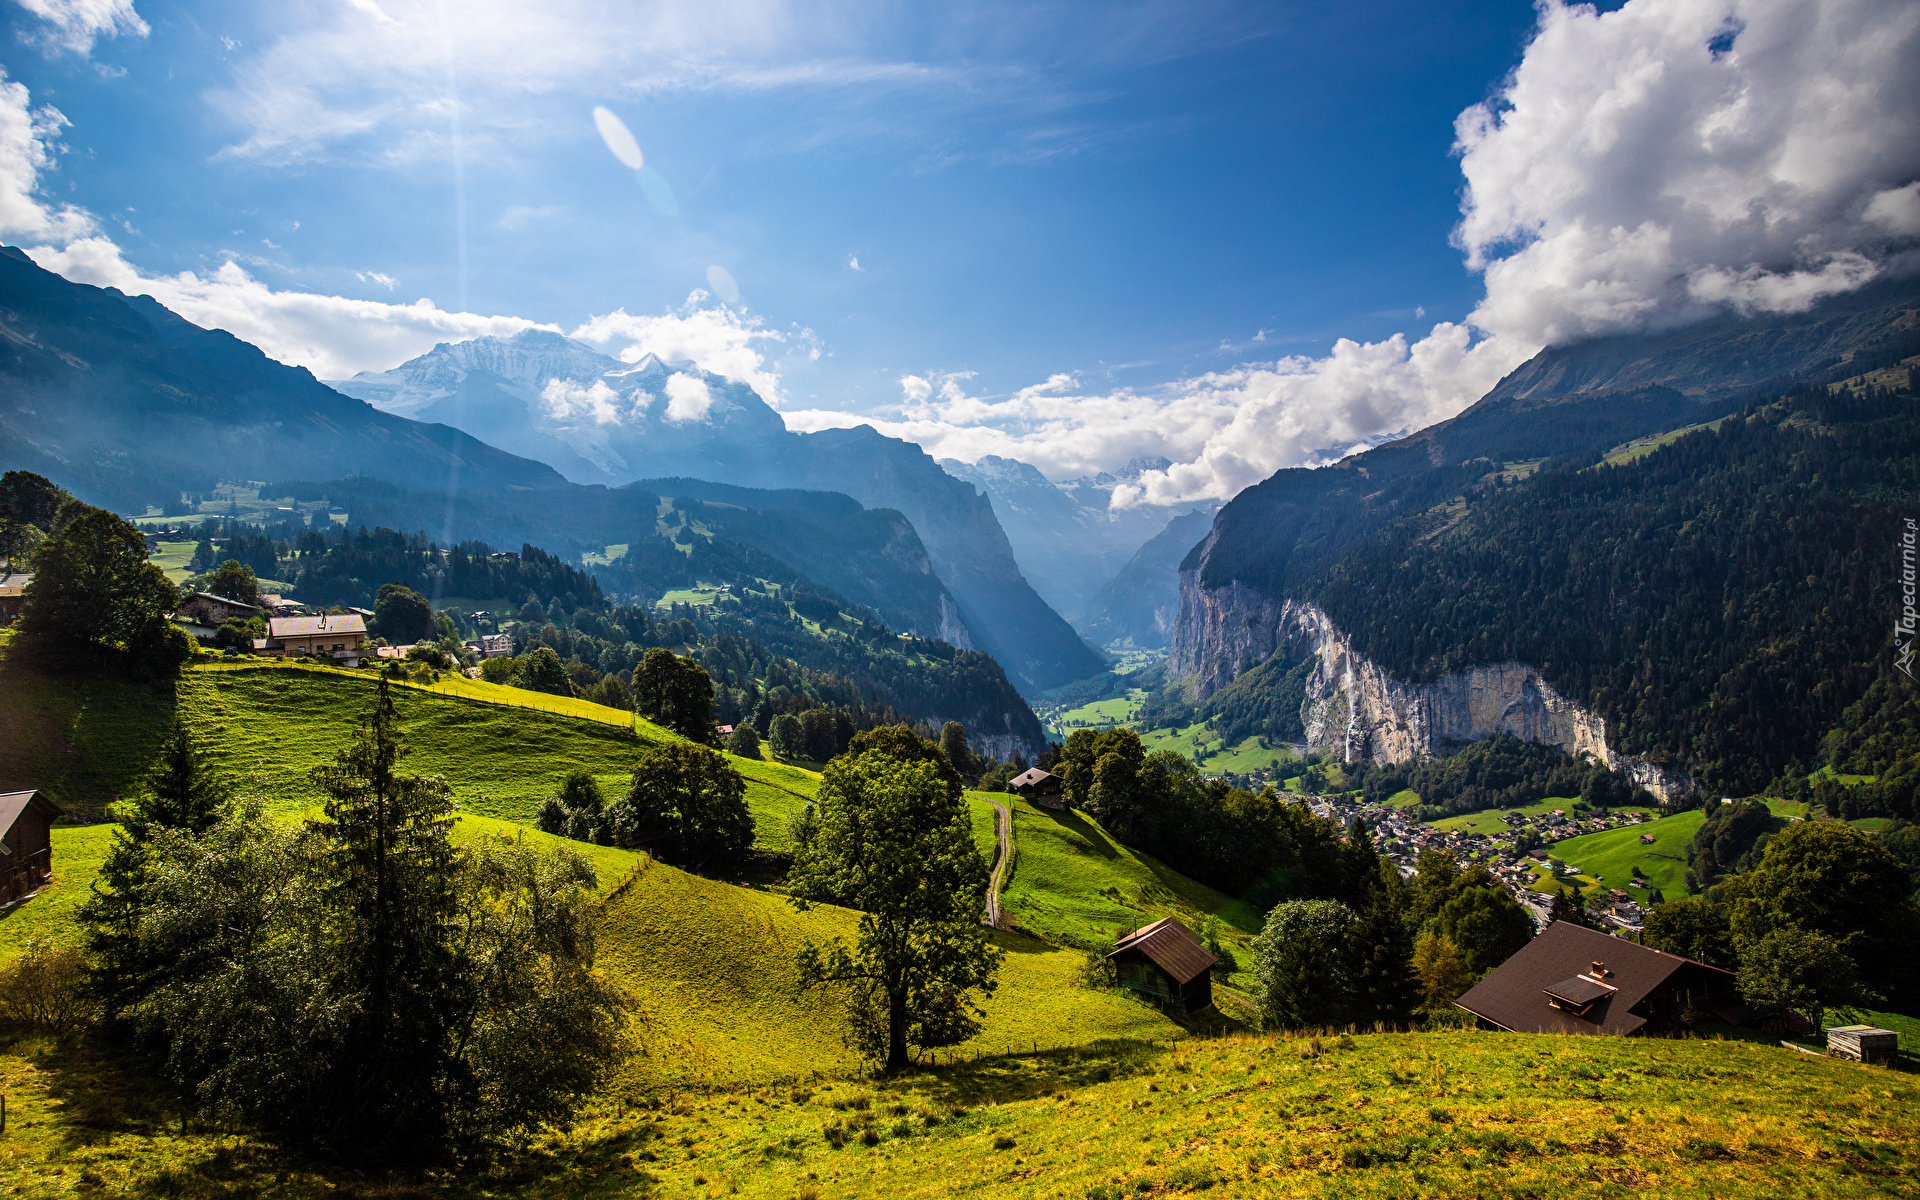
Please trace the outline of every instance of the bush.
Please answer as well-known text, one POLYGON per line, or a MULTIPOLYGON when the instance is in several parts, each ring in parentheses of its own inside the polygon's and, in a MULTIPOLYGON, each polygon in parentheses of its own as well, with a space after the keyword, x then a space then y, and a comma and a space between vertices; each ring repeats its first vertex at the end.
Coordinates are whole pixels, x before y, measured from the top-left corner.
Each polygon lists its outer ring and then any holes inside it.
POLYGON ((22 954, 0 970, 0 1021, 17 1027, 40 1030, 65 1035, 89 1022, 94 1010, 81 989, 86 966, 78 950, 39 939, 30 940, 22 954))
POLYGON ((737 725, 729 736, 726 745, 727 752, 736 756, 744 758, 757 759, 761 757, 760 740, 753 727, 743 721, 737 725))

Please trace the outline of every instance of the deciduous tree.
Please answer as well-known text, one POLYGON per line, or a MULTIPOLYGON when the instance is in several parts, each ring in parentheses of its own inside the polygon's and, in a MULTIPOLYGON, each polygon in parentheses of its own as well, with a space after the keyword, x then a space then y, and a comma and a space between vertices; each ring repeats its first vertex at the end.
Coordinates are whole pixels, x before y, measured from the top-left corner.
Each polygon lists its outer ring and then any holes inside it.
POLYGON ((665 861, 687 869, 718 871, 733 867, 752 846, 755 826, 745 801, 745 782, 720 754, 702 746, 674 743, 651 748, 636 764, 627 798, 610 814, 616 836, 623 844, 640 846, 665 861))
POLYGON ((68 522, 58 535, 42 543, 34 555, 34 576, 26 590, 18 637, 31 654, 50 666, 82 670, 114 664, 134 665, 157 674, 172 674, 191 653, 190 640, 167 619, 178 600, 177 591, 158 567, 148 561, 144 538, 137 529, 115 514, 90 508, 68 522))
POLYGON ((849 905, 863 911, 855 943, 809 944, 798 957, 802 979, 812 985, 839 983, 854 989, 853 1038, 862 1051, 894 1071, 908 1066, 914 1050, 958 1044, 977 1032, 980 1012, 973 997, 992 993, 1003 954, 988 942, 979 920, 989 873, 972 839, 965 803, 931 762, 901 760, 879 749, 837 758, 826 766, 816 801, 817 822, 810 846, 797 856, 790 881, 797 906, 821 900, 849 905))

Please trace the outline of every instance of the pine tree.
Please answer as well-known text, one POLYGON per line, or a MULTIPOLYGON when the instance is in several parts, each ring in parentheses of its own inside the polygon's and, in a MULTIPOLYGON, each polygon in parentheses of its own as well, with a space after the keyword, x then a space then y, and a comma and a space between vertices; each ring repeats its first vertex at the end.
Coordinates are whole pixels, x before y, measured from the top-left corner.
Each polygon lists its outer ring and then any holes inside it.
POLYGON ((338 913, 334 952, 341 993, 356 998, 344 1052, 333 1068, 340 1120, 353 1127, 334 1130, 336 1139, 370 1138, 402 1145, 409 1136, 437 1137, 444 1127, 450 1026, 460 1000, 453 925, 456 907, 455 851, 450 840, 455 805, 442 778, 403 775, 396 769, 406 754, 388 681, 381 677, 374 709, 359 736, 328 765, 314 770, 315 782, 330 796, 317 828, 325 839, 330 898, 338 913))
POLYGON ((231 806, 231 781, 206 761, 202 747, 178 719, 138 794, 113 806, 112 814, 121 824, 90 895, 79 912, 90 963, 88 987, 113 1019, 153 988, 171 964, 147 949, 136 928, 145 902, 150 841, 162 829, 180 829, 196 837, 204 835, 231 806))

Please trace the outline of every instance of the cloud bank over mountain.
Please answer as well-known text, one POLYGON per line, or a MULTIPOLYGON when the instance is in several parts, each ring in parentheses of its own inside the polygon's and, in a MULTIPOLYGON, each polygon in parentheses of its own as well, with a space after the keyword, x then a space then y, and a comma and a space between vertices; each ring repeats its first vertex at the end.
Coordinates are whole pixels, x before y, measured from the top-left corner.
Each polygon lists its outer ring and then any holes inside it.
MULTIPOLYGON (((1548 0, 1517 68, 1455 124, 1464 190, 1454 240, 1486 293, 1467 317, 1373 342, 1337 341, 1328 354, 1253 362, 1152 388, 1100 390, 1065 372, 1006 396, 972 396, 966 371, 904 373, 898 407, 876 414, 816 408, 784 414, 800 430, 867 424, 962 461, 993 454, 1032 462, 1055 479, 1093 472, 1159 453, 1175 463, 1115 492, 1115 504, 1225 498, 1282 467, 1314 463, 1456 414, 1540 348, 1581 338, 1681 324, 1718 311, 1793 311, 1920 263, 1920 7, 1907 0, 1633 0, 1612 13, 1548 0)), ((444 341, 560 327, 511 315, 484 315, 268 287, 234 259, 197 272, 153 276, 136 267, 87 210, 50 198, 45 179, 57 166, 65 117, 14 82, 0 82, 0 236, 25 244, 36 261, 73 279, 147 293, 197 323, 224 328, 326 378, 387 369, 444 341)), ((348 154, 359 129, 392 128, 417 107, 403 83, 429 33, 426 9, 405 5, 344 8, 339 28, 275 46, 237 80, 256 116, 231 153, 270 163, 348 154), (307 71, 271 69, 301 46, 329 62, 363 52, 370 39, 392 52, 364 60, 367 106, 357 110, 307 71)), ((689 361, 781 404, 777 356, 822 354, 819 339, 696 292, 676 310, 587 316, 569 335, 625 361, 689 361)), ((813 30, 800 48, 810 71, 779 73, 773 49, 792 12, 773 4, 750 44, 735 44, 702 24, 651 29, 652 45, 682 48, 667 74, 634 79, 633 90, 830 86, 883 77, 898 86, 933 86, 894 62, 845 58, 846 32, 813 30)), ((53 31, 70 15, 75 39, 144 31, 129 2, 35 3, 53 31)), ((516 88, 563 75, 590 40, 558 38, 513 69, 516 88)), ((568 8, 554 29, 585 28, 589 10, 568 8)), ((696 412, 701 399, 689 392, 677 411, 696 412)))

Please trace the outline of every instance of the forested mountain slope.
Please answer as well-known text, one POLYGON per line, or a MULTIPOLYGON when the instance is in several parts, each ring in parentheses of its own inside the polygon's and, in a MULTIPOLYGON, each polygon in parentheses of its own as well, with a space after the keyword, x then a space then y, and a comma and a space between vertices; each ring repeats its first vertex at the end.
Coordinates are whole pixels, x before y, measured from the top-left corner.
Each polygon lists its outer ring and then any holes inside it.
POLYGON ((1262 662, 1275 687, 1292 678, 1308 625, 1323 656, 1329 635, 1353 658, 1339 678, 1321 678, 1318 710, 1309 695, 1307 733, 1364 757, 1408 753, 1338 735, 1368 671, 1410 694, 1421 685, 1507 670, 1517 690, 1508 702, 1534 704, 1557 745, 1594 744, 1685 772, 1706 789, 1754 790, 1791 765, 1815 761, 1820 738, 1884 667, 1895 580, 1897 518, 1914 505, 1920 436, 1909 374, 1882 371, 1920 353, 1920 291, 1910 283, 1791 317, 1719 324, 1713 329, 1546 352, 1457 419, 1319 471, 1284 471, 1233 501, 1183 564, 1182 614, 1170 667, 1199 702, 1262 662), (1732 419, 1653 450, 1601 456, 1639 436, 1725 414, 1756 372, 1786 365, 1793 371, 1764 402, 1747 401, 1732 419))

